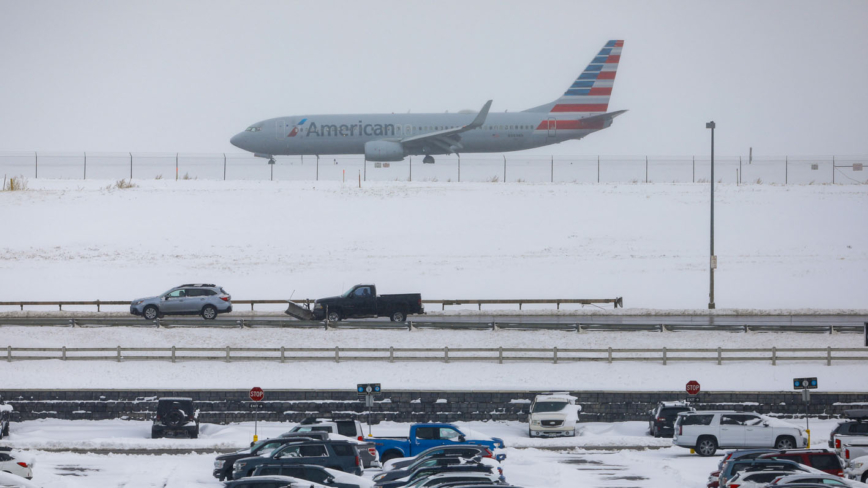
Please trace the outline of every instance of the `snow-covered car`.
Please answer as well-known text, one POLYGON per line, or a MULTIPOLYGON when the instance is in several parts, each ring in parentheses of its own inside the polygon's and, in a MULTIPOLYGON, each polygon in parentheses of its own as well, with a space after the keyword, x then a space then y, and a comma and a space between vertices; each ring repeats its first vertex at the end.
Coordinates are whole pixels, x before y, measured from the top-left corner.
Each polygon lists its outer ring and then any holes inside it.
MULTIPOLYGON (((28 480, 32 479, 33 475, 32 469, 34 464, 32 460, 22 458, 18 453, 13 452, 11 448, 5 447, 0 447, 0 473, 8 473, 28 480)), ((5 486, 1 480, 0 486, 5 486)))
POLYGON ((370 479, 321 466, 311 465, 294 465, 286 466, 265 464, 257 467, 252 474, 253 477, 270 476, 287 476, 326 485, 332 488, 373 488, 374 482, 370 479))
POLYGON ((719 448, 750 449, 768 447, 782 450, 807 447, 807 436, 803 429, 783 421, 755 413, 727 411, 680 412, 676 421, 673 445, 693 449, 701 456, 713 456, 719 448))
POLYGON ((224 488, 328 488, 327 486, 300 479, 284 476, 263 476, 254 478, 245 478, 240 480, 224 482, 224 488))
POLYGON ((727 483, 727 487, 738 488, 759 488, 764 487, 769 483, 774 480, 791 474, 791 472, 779 471, 743 471, 734 475, 727 483))
MULTIPOLYGON (((790 473, 779 476, 766 486, 783 486, 797 484, 808 484, 813 483, 825 486, 834 487, 855 487, 856 483, 834 475, 818 473, 813 473, 793 474, 790 473)), ((747 488, 746 484, 741 486, 747 488)), ((758 485, 762 487, 767 485, 758 485)))
POLYGON ((848 461, 844 472, 847 478, 853 480, 857 480, 863 483, 868 483, 868 456, 862 456, 848 461))
POLYGON ((674 430, 674 424, 679 413, 696 411, 696 410, 684 401, 661 401, 654 409, 649 412, 649 434, 655 437, 672 437, 674 430))
POLYGON ((328 438, 336 440, 345 440, 356 443, 362 463, 364 468, 373 468, 381 466, 379 455, 373 443, 365 442, 364 431, 362 425, 358 420, 350 419, 319 419, 311 417, 305 419, 288 433, 293 435, 314 432, 323 432, 328 434, 328 438))
POLYGON ((565 392, 554 392, 537 395, 531 405, 528 416, 528 432, 530 437, 576 436, 579 417, 581 406, 575 404, 577 398, 565 392))

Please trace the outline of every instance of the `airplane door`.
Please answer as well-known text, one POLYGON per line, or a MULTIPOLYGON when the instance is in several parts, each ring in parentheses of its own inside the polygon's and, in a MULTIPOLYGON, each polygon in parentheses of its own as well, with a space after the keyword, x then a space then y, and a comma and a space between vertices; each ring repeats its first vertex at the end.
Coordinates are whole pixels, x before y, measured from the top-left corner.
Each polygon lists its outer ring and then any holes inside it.
POLYGON ((286 136, 286 125, 284 120, 279 120, 275 122, 275 136, 277 140, 283 142, 286 136))
POLYGON ((548 137, 555 137, 556 135, 556 120, 553 118, 549 118, 548 121, 548 137))

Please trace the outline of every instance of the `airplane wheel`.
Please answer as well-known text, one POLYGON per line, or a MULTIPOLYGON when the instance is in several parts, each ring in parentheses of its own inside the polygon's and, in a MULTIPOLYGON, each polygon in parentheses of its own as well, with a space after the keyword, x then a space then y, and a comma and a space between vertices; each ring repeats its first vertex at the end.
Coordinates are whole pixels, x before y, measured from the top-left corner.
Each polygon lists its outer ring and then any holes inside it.
POLYGON ((423 159, 423 164, 434 164, 435 162, 434 158, 432 156, 428 155, 426 155, 423 159))

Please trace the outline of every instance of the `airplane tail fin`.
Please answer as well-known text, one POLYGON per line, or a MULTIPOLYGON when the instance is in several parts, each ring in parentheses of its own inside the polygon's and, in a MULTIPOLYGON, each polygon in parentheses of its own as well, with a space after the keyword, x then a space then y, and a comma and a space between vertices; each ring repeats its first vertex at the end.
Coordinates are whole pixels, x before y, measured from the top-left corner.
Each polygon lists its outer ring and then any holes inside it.
POLYGON ((524 112, 538 112, 576 116, 583 118, 607 112, 610 97, 624 42, 623 40, 610 40, 560 98, 550 103, 529 109, 524 112))

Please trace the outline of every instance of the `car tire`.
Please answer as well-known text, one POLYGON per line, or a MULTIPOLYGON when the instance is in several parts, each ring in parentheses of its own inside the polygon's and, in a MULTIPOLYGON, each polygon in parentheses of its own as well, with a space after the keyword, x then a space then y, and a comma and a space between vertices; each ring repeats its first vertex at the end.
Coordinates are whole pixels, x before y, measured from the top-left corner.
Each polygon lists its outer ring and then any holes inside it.
POLYGON ((404 457, 400 452, 392 450, 388 451, 387 451, 382 455, 380 460, 382 464, 384 464, 390 460, 393 459, 397 458, 404 457))
POLYGON ((781 436, 776 440, 775 445, 775 449, 782 450, 791 450, 797 448, 796 442, 794 438, 790 436, 781 436))
POLYGON ((206 305, 201 312, 201 316, 206 320, 212 320, 216 319, 217 315, 218 315, 216 307, 212 305, 206 305))
POLYGON ((157 438, 161 438, 164 436, 163 435, 162 431, 158 430, 152 429, 151 438, 153 439, 157 438))
POLYGON ((149 320, 154 320, 158 318, 160 314, 156 306, 152 305, 147 305, 143 310, 142 315, 144 319, 149 320))
POLYGON ((716 453, 718 446, 717 442, 715 438, 711 436, 703 436, 698 439, 696 444, 695 451, 699 456, 706 457, 712 456, 716 453))
POLYGON ((393 311, 391 315, 390 316, 390 320, 393 322, 405 322, 406 320, 406 314, 402 311, 393 311))
POLYGON ((341 315, 339 311, 329 311, 328 315, 327 316, 327 320, 331 322, 339 322, 341 319, 341 315))
POLYGON ((868 483, 868 472, 863 473, 863 474, 861 478, 861 482, 864 483, 868 483))

